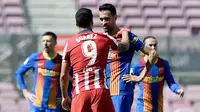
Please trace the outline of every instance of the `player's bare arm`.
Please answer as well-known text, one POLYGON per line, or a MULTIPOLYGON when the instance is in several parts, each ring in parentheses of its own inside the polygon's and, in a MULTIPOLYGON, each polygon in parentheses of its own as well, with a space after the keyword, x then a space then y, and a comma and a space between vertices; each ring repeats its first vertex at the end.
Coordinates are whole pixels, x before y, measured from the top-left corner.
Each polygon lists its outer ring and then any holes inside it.
POLYGON ((127 31, 123 31, 122 34, 122 39, 120 43, 119 41, 119 50, 123 52, 124 51, 128 51, 130 46, 129 34, 128 36, 129 32, 127 31))
POLYGON ((154 58, 153 55, 149 55, 149 57, 147 61, 146 65, 142 71, 139 76, 133 75, 129 74, 131 75, 125 75, 122 77, 124 81, 128 82, 127 83, 131 81, 138 82, 142 81, 151 69, 155 62, 156 61, 152 58, 154 58), (151 62, 148 60, 153 60, 151 62))
POLYGON ((61 68, 60 81, 61 90, 62 98, 62 106, 65 110, 70 111, 70 106, 69 106, 71 102, 71 100, 69 96, 68 97, 68 92, 69 78, 70 67, 69 63, 68 63, 64 61, 63 60, 61 68))

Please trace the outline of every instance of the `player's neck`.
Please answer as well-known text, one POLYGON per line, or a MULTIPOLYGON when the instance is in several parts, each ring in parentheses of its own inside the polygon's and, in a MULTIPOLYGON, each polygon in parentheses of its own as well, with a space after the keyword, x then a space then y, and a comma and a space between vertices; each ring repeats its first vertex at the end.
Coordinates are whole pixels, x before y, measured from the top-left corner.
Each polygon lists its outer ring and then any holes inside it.
POLYGON ((148 58, 148 56, 146 54, 144 57, 145 62, 147 62, 148 58))
POLYGON ((79 32, 80 32, 84 30, 91 30, 92 32, 92 29, 90 28, 85 28, 79 27, 79 32))
POLYGON ((115 26, 112 31, 107 34, 112 35, 113 35, 117 34, 120 29, 118 26, 115 26))
MULTIPOLYGON (((146 56, 145 54, 144 61, 147 62, 148 58, 147 54, 146 56)), ((158 57, 157 57, 155 62, 153 63, 157 63, 158 61, 158 57)))
POLYGON ((50 58, 55 57, 56 53, 55 51, 51 51, 49 52, 43 51, 43 54, 48 57, 52 57, 50 58))

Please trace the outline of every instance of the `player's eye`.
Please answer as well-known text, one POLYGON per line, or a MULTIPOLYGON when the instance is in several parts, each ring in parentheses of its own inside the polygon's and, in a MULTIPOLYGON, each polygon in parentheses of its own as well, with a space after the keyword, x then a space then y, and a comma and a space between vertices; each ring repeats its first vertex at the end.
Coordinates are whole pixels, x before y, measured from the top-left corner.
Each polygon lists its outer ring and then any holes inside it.
POLYGON ((103 18, 99 18, 101 22, 102 20, 103 22, 103 18))
POLYGON ((106 21, 109 21, 109 18, 108 17, 103 19, 106 21))
POLYGON ((158 45, 156 44, 151 44, 148 46, 152 47, 152 46, 156 47, 158 45))

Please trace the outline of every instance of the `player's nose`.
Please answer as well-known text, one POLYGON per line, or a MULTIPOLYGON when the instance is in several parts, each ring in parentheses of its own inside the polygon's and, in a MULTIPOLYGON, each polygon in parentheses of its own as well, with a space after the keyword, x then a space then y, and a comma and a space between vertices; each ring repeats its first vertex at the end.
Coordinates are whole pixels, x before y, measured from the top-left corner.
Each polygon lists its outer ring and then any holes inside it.
POLYGON ((102 22, 103 27, 104 26, 106 26, 108 22, 104 20, 102 22))
POLYGON ((152 46, 152 49, 156 50, 156 46, 152 46))

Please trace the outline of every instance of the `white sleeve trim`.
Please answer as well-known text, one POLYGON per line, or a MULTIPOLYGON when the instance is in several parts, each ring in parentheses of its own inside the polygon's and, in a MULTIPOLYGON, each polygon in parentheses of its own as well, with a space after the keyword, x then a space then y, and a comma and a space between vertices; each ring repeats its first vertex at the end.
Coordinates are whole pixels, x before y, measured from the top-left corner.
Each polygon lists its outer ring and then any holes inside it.
POLYGON ((119 42, 114 38, 108 34, 106 33, 103 34, 107 35, 107 37, 111 39, 117 46, 119 46, 119 42))

